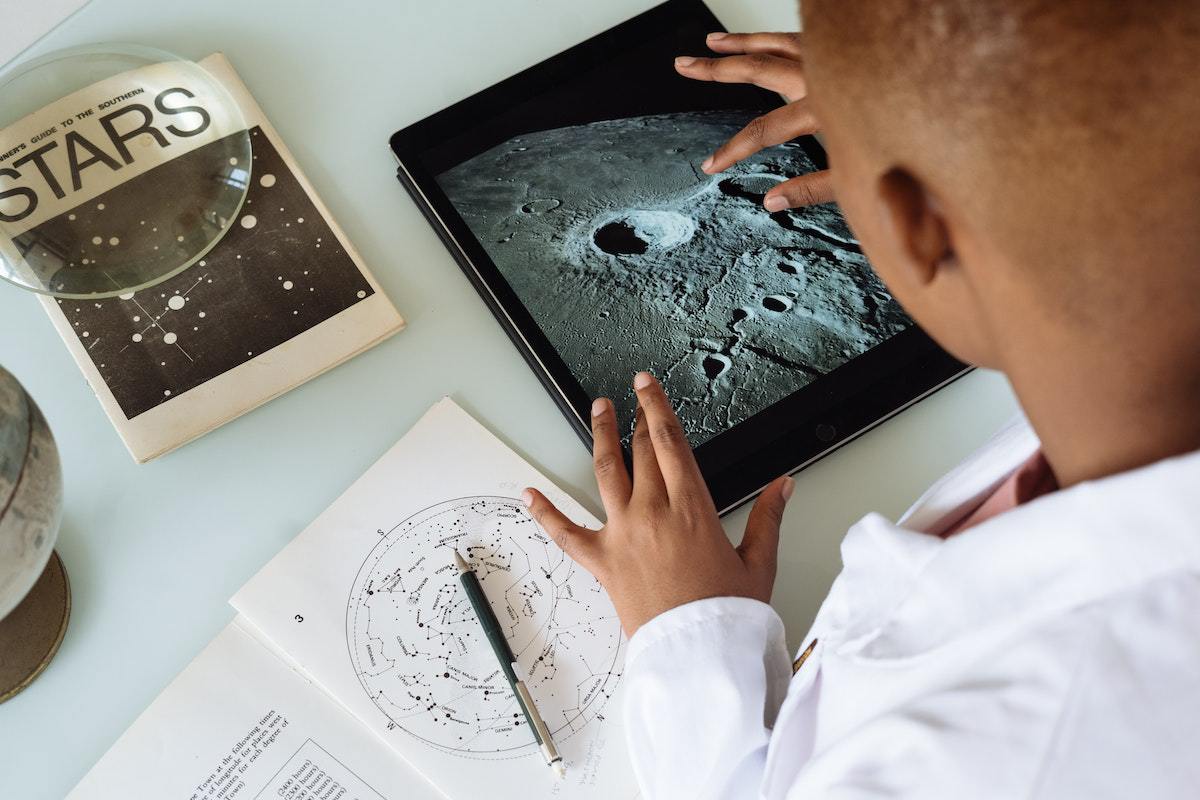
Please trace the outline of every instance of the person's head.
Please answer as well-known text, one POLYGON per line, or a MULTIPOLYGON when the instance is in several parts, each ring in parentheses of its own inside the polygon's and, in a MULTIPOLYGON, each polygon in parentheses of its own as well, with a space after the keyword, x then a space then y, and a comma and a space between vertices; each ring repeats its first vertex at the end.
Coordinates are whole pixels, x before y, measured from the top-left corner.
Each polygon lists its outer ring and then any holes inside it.
POLYGON ((805 66, 811 102, 825 133, 839 202, 880 276, 902 304, 935 339, 960 358, 1007 372, 1021 394, 1020 374, 1027 369, 1091 373, 1107 364, 1097 383, 1122 380, 1129 361, 1161 366, 1183 359, 1200 391, 1200 47, 1200 2, 1193 0, 880 0, 803 0, 805 66))

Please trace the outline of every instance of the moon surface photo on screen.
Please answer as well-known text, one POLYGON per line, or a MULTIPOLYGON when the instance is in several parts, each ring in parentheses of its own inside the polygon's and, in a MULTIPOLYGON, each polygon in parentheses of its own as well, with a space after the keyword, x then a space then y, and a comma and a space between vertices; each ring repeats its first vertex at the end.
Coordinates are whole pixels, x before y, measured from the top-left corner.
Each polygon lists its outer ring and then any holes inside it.
POLYGON ((665 384, 693 446, 734 426, 913 324, 873 273, 837 209, 832 204, 770 214, 761 206, 764 193, 776 183, 817 168, 796 142, 770 148, 713 177, 700 172, 699 164, 758 113, 721 111, 660 114, 584 124, 516 136, 439 175, 438 182, 586 392, 612 398, 627 425, 635 403, 630 384, 633 373, 647 368, 665 384))

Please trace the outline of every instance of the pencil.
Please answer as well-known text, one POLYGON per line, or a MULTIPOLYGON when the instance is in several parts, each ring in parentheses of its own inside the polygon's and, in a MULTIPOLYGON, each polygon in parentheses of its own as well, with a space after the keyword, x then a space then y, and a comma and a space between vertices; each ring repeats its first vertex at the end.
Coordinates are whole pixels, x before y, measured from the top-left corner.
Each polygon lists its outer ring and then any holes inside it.
POLYGON ((511 688, 547 763, 559 777, 565 776, 565 766, 551 738, 549 730, 540 715, 524 682, 522 670, 513 655, 506 638, 474 572, 456 549, 455 560, 460 580, 466 595, 500 664, 501 669, 509 683, 511 688))

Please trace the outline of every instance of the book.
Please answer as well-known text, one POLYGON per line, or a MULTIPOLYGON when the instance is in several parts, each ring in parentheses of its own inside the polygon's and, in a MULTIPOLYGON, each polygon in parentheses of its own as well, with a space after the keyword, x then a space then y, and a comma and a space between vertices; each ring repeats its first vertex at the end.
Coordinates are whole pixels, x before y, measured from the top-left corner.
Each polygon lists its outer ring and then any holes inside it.
POLYGON ((192 800, 283 797, 373 800, 422 800, 443 795, 454 800, 560 798, 567 800, 631 800, 639 793, 624 742, 621 683, 626 644, 613 606, 599 583, 564 555, 515 497, 526 485, 536 487, 579 524, 597 527, 599 522, 455 404, 445 398, 233 597, 236 618, 149 707, 72 791, 67 800, 178 798, 192 800), (535 701, 565 762, 566 776, 560 780, 546 764, 458 580, 453 551, 469 559, 500 621, 535 701))
MULTIPOLYGON (((248 184, 245 202, 215 247, 188 269, 152 287, 106 300, 70 300, 39 296, 47 314, 135 461, 145 462, 182 445, 326 371, 401 330, 405 324, 227 59, 216 53, 198 63, 224 87, 240 109, 251 140, 252 161, 230 173, 248 184)), ((79 123, 54 135, 86 137, 97 124, 90 109, 103 108, 109 139, 96 136, 81 151, 78 138, 60 148, 36 142, 46 164, 70 161, 71 179, 58 178, 64 189, 72 182, 77 190, 56 201, 47 191, 29 223, 85 242, 83 251, 66 257, 118 262, 123 253, 149 257, 183 239, 176 189, 197 167, 206 147, 218 147, 230 132, 217 107, 204 111, 213 124, 200 136, 184 139, 126 131, 123 139, 112 131, 133 124, 112 114, 128 110, 152 116, 152 125, 192 135, 179 122, 186 109, 140 96, 139 76, 169 74, 169 64, 158 64, 103 80, 42 110, 59 120, 84 107, 79 123), (104 150, 137 150, 125 163, 104 150), (81 162, 78 152, 92 154, 81 162)), ((194 107, 205 109, 204 95, 197 90, 194 107)))

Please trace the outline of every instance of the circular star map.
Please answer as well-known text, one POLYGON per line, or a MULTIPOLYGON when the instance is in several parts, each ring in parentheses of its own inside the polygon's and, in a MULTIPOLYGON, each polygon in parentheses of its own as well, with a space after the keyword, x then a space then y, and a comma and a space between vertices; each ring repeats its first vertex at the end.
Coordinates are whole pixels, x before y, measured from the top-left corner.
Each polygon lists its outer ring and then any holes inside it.
POLYGON ((346 626, 349 655, 363 689, 394 727, 444 752, 475 758, 516 758, 536 751, 533 737, 460 584, 452 553, 456 548, 472 565, 526 677, 527 685, 556 742, 563 741, 598 717, 616 686, 622 636, 619 621, 598 582, 566 557, 515 499, 483 496, 449 500, 418 512, 391 529, 378 531, 381 537, 359 571, 348 601, 346 626))

